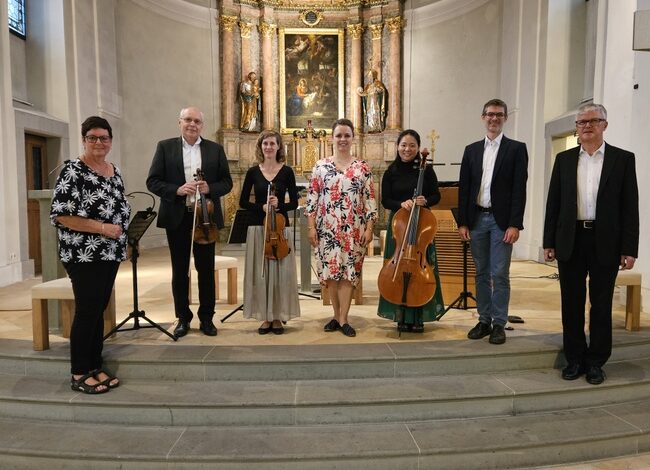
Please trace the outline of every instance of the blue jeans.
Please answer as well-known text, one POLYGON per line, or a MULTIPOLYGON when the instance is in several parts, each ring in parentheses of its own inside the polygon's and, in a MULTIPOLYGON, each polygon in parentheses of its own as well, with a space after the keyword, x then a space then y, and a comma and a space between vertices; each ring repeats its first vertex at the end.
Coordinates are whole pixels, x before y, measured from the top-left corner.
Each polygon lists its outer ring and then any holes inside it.
POLYGON ((505 326, 507 322, 510 290, 509 270, 513 245, 502 242, 505 232, 496 223, 494 217, 491 213, 479 213, 474 225, 470 231, 471 243, 471 250, 476 269, 476 288, 477 308, 479 315, 479 321, 483 323, 505 326))

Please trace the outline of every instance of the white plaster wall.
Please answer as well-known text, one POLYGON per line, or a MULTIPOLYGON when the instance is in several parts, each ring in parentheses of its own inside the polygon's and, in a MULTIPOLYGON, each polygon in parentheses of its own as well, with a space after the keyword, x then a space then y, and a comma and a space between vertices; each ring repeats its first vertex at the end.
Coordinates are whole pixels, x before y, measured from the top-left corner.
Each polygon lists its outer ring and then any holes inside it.
MULTIPOLYGON (((204 16, 200 26, 158 14, 146 1, 117 0, 116 13, 117 53, 119 87, 122 95, 123 113, 120 143, 124 157, 122 167, 128 191, 146 191, 145 181, 158 140, 181 135, 177 123, 180 109, 192 105, 200 107, 205 114, 204 137, 213 140, 219 125, 218 108, 213 107, 219 100, 213 74, 218 71, 214 63, 218 58, 218 43, 215 39, 216 32, 213 28, 215 11, 208 8, 195 7, 192 11, 204 16)), ((156 246, 165 244, 164 231, 152 226, 142 240, 143 246, 156 246)), ((133 204, 135 209, 151 205, 147 197, 138 197, 133 204)))
POLYGON ((488 100, 498 96, 500 84, 501 38, 501 0, 493 0, 461 15, 438 23, 436 18, 422 19, 422 14, 415 9, 407 13, 407 27, 405 31, 404 71, 404 110, 403 127, 416 129, 423 137, 423 145, 429 147, 430 141, 427 136, 433 128, 440 134, 434 161, 447 165, 434 167, 440 181, 458 181, 459 167, 465 145, 483 138, 485 131, 481 118, 482 106, 488 100))
POLYGON ((18 37, 12 34, 9 35, 10 45, 11 67, 12 89, 13 97, 24 102, 28 100, 27 93, 26 65, 25 40, 18 37))

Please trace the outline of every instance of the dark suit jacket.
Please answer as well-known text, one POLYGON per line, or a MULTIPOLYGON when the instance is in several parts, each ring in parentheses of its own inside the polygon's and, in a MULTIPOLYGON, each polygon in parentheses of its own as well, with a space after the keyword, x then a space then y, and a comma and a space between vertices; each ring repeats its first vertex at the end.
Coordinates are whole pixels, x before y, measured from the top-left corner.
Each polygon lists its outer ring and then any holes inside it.
MULTIPOLYGON (((596 201, 595 239, 598 261, 605 265, 619 264, 621 255, 638 257, 639 225, 638 194, 634 154, 619 148, 606 144, 602 171, 596 201)), ((568 261, 573 251, 576 228, 577 212, 577 167, 580 147, 575 147, 557 155, 554 165, 550 183, 546 209, 543 244, 544 248, 553 248, 558 261, 568 261)))
MULTIPOLYGON (((523 219, 526 200, 526 190, 528 155, 525 143, 510 139, 503 135, 495 162, 490 192, 493 215, 498 226, 504 231, 509 227, 514 227, 523 230, 523 219)), ((461 164, 459 184, 458 226, 468 226, 471 230, 477 215, 476 202, 480 188, 483 168, 484 139, 466 146, 461 164)))
MULTIPOLYGON (((183 161, 182 140, 180 136, 158 142, 146 183, 148 189, 159 197, 161 202, 157 223, 158 227, 174 229, 180 225, 186 211, 186 197, 176 195, 177 189, 185 183, 185 178, 183 161)), ((202 168, 206 182, 210 185, 210 192, 206 196, 212 199, 214 203, 214 220, 219 228, 225 227, 219 198, 230 192, 233 186, 225 153, 221 145, 210 140, 202 139, 200 146, 201 154, 202 168)))

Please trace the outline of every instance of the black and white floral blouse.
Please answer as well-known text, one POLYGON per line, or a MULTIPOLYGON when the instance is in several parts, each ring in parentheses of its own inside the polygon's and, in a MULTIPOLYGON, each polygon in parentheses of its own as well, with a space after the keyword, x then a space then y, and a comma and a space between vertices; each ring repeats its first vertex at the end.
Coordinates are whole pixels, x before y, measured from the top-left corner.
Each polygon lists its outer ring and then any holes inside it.
POLYGON ((62 262, 122 261, 127 257, 127 231, 131 209, 125 197, 123 180, 119 169, 114 166, 114 177, 105 177, 95 172, 80 160, 76 159, 65 164, 56 182, 50 216, 52 223, 58 228, 59 255, 62 262), (57 216, 77 216, 120 225, 123 231, 119 239, 113 239, 96 234, 71 230, 56 221, 57 216))

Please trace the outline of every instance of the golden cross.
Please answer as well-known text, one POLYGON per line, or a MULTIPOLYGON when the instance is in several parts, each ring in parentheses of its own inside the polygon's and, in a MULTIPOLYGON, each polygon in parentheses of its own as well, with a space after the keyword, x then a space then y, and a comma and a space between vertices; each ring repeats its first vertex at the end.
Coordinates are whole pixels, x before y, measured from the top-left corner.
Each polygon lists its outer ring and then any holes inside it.
POLYGON ((435 150, 436 146, 436 139, 437 141, 440 137, 440 135, 435 130, 432 130, 428 136, 431 140, 431 153, 433 154, 435 150))

